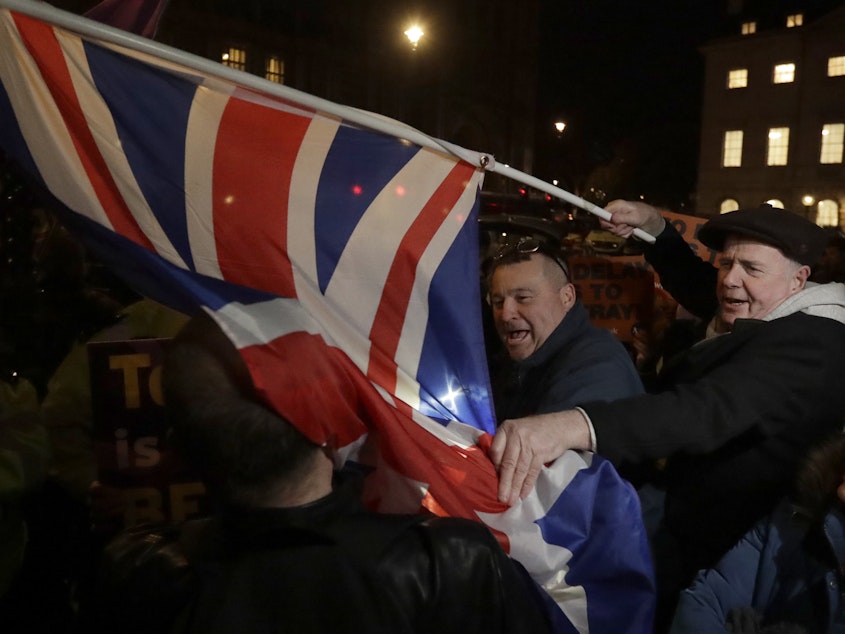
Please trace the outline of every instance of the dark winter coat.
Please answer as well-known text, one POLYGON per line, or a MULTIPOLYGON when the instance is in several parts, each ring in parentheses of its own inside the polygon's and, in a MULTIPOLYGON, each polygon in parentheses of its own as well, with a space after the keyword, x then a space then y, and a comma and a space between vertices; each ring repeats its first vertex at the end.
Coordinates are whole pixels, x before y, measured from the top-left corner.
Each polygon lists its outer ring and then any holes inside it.
POLYGON ((90 632, 158 633, 169 632, 215 634, 314 633, 351 631, 389 634, 435 632, 462 634, 508 632, 550 632, 550 624, 538 590, 525 571, 505 554, 487 527, 470 520, 407 515, 378 515, 364 511, 350 492, 341 490, 303 507, 233 510, 212 519, 194 520, 182 526, 140 527, 126 531, 108 547, 90 632))
MULTIPOLYGON (((812 446, 840 430, 845 412, 845 285, 831 284, 806 289, 789 300, 782 313, 794 308, 794 312, 769 321, 737 320, 731 333, 703 341, 663 366, 657 393, 611 402, 582 404, 595 427, 598 452, 619 465, 667 457, 665 525, 684 549, 679 555, 689 577, 698 569, 712 566, 756 521, 768 514, 789 489, 799 463, 812 446)), ((716 269, 696 257, 670 224, 647 253, 663 284, 687 309, 702 317, 715 307, 716 269)))

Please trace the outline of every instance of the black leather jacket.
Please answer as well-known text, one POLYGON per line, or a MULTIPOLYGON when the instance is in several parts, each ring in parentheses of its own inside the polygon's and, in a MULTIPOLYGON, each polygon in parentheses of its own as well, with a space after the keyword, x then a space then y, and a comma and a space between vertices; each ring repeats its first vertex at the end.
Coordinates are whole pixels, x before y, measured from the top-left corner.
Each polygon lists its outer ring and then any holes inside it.
POLYGON ((428 516, 378 515, 364 511, 353 497, 341 490, 306 506, 286 509, 232 510, 210 519, 189 521, 181 526, 142 526, 124 532, 108 546, 99 589, 92 611, 95 631, 216 633, 337 632, 431 632, 446 633, 547 632, 551 629, 537 589, 524 570, 504 553, 486 526, 468 520, 428 516))

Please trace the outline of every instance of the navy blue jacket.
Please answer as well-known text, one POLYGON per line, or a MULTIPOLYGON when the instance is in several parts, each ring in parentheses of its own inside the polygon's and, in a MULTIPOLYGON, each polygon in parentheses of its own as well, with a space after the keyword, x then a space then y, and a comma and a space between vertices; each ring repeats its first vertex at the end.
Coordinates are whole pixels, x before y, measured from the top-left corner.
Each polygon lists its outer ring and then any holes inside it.
POLYGON ((682 594, 670 634, 706 634, 726 631, 725 624, 732 610, 749 607, 762 616, 760 627, 773 624, 802 626, 809 633, 844 633, 842 589, 843 585, 842 563, 845 559, 845 509, 837 502, 821 522, 812 522, 797 512, 791 502, 785 500, 769 519, 760 523, 751 531, 712 569, 698 573, 693 585, 682 594))

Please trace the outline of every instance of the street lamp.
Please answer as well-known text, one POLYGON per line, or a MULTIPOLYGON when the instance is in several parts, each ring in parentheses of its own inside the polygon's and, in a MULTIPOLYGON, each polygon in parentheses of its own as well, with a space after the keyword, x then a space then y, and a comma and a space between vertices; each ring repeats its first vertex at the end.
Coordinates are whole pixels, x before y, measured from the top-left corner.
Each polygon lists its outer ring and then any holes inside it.
POLYGON ((811 209, 815 202, 815 197, 809 194, 805 194, 802 198, 802 203, 805 208, 805 217, 809 220, 811 215, 810 213, 811 209))
MULTIPOLYGON (((552 160, 553 169, 556 171, 566 172, 566 167, 564 141, 562 135, 567 126, 565 121, 558 119, 553 124, 557 133, 555 141, 551 141, 555 148, 552 160)), ((554 185, 558 186, 559 180, 555 178, 554 185)), ((564 187, 564 185, 559 186, 564 187)))
POLYGON ((424 34, 423 30, 417 25, 413 25, 403 32, 410 42, 413 50, 416 50, 420 40, 424 34))

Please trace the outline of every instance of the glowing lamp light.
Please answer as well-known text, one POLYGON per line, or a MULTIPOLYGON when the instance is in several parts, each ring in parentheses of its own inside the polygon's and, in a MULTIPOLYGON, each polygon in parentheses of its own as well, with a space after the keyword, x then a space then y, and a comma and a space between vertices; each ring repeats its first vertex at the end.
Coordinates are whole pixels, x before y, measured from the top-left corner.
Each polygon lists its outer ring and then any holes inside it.
POLYGON ((811 206, 815 203, 815 199, 812 195, 806 194, 808 195, 804 195, 802 199, 802 203, 806 206, 811 206))
POLYGON ((411 44, 413 49, 416 49, 420 40, 424 34, 421 28, 417 25, 414 25, 404 31, 404 33, 408 39, 411 44))
POLYGON ((352 188, 352 193, 357 196, 362 194, 363 190, 361 186, 356 184, 352 188))

